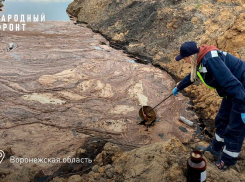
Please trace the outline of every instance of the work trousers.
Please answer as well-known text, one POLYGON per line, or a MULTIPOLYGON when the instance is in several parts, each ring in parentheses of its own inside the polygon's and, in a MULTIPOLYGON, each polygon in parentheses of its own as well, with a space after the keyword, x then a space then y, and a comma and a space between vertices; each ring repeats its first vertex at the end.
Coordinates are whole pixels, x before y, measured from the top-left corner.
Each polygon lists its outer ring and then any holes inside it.
POLYGON ((214 151, 220 151, 223 147, 223 152, 221 156, 221 160, 225 162, 225 164, 229 165, 233 165, 236 164, 239 153, 240 153, 245 135, 245 125, 242 120, 241 117, 241 113, 239 110, 238 106, 230 99, 223 98, 219 111, 215 119, 215 129, 216 127, 215 137, 212 142, 212 147, 214 151))

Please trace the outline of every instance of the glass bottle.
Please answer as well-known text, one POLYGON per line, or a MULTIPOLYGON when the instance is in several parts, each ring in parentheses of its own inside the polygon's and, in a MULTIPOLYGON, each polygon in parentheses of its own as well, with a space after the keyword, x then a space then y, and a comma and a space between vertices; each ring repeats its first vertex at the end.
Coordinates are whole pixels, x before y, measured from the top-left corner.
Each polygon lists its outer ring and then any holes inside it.
POLYGON ((198 151, 192 151, 190 154, 190 156, 187 161, 187 182, 205 182, 206 180, 206 162, 204 158, 203 160, 203 156, 202 152, 198 151))

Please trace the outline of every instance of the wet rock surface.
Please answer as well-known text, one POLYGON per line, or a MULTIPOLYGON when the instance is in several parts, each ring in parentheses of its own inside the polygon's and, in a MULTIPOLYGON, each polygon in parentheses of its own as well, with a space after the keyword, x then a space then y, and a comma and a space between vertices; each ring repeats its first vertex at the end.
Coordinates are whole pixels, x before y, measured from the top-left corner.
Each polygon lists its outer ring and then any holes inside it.
MULTIPOLYGON (((174 59, 179 52, 179 46, 184 42, 190 40, 195 41, 200 45, 206 44, 213 45, 222 50, 227 51, 244 60, 245 60, 244 51, 245 44, 244 37, 244 0, 237 1, 223 0, 214 1, 212 0, 198 1, 200 0, 172 1, 150 0, 139 1, 127 0, 119 0, 115 1, 107 0, 100 1, 94 0, 74 0, 67 9, 69 13, 76 17, 78 22, 86 22, 93 30, 101 33, 110 41, 113 46, 123 49, 127 52, 138 57, 143 62, 150 62, 155 66, 162 68, 175 78, 178 81, 184 78, 190 71, 190 65, 183 62, 176 62, 174 59)), ((219 108, 221 101, 216 92, 205 88, 204 84, 198 83, 185 89, 182 93, 186 94, 193 99, 193 108, 197 113, 206 126, 209 133, 213 134, 214 128, 213 121, 219 108)))
MULTIPOLYGON (((1 32, 0 103, 0 121, 0 146, 4 146, 4 150, 16 158, 65 158, 71 156, 76 156, 78 148, 84 145, 88 136, 113 141, 123 148, 128 150, 133 148, 166 140, 174 136, 184 143, 192 138, 195 128, 189 127, 182 123, 178 119, 180 115, 195 120, 195 114, 186 110, 189 100, 181 94, 177 97, 171 97, 155 109, 157 116, 156 122, 146 132, 146 126, 138 125, 141 121, 138 114, 139 110, 142 105, 154 106, 166 97, 170 95, 175 82, 167 73, 153 66, 136 63, 133 59, 121 51, 111 48, 107 40, 97 33, 93 32, 84 25, 75 25, 71 22, 46 22, 42 23, 30 23, 26 25, 26 31, 12 32, 1 32), (14 49, 8 49, 10 44, 16 45, 14 49), (178 127, 184 127, 186 131, 182 131, 178 127)), ((8 158, 4 158, 0 168, 10 170, 2 172, 2 180, 7 181, 27 181, 33 179, 45 179, 49 176, 60 176, 61 164, 55 163, 44 164, 40 162, 36 164, 30 163, 21 164, 17 163, 10 163, 8 158)), ((108 169, 105 174, 109 178, 113 178, 114 171, 108 169)), ((79 166, 74 170, 74 165, 71 171, 76 171, 79 166)), ((103 170, 99 167, 98 171, 103 170)))
MULTIPOLYGON (((186 89, 183 93, 191 96, 192 101, 180 94, 176 97, 171 97, 156 109, 157 118, 153 125, 146 132, 146 127, 138 124, 140 120, 138 116, 139 108, 144 105, 154 106, 170 94, 176 82, 169 76, 171 75, 178 81, 189 72, 189 65, 175 62, 174 57, 178 52, 180 44, 187 40, 194 40, 201 44, 212 44, 239 57, 244 59, 244 33, 243 29, 244 9, 243 0, 234 2, 229 0, 207 1, 158 1, 148 0, 144 1, 120 0, 115 1, 105 0, 76 0, 68 7, 68 12, 77 17, 77 23, 84 22, 96 32, 103 34, 105 38, 87 28, 84 24, 75 25, 71 22, 45 22, 45 24, 28 24, 27 32, 1 32, 0 43, 1 48, 0 95, 1 110, 0 115, 0 146, 7 156, 0 165, 0 181, 54 181, 58 182, 77 181, 186 181, 186 161, 191 150, 195 150, 199 144, 207 147, 208 143, 199 141, 205 139, 202 135, 207 129, 209 136, 213 131, 213 120, 218 109, 220 101, 215 92, 209 90, 203 85, 198 83, 186 89), (36 163, 19 164, 9 162, 11 156, 18 158, 54 158, 81 157, 90 158, 94 162, 84 164, 36 163), (194 139, 191 134, 200 130, 200 126, 190 127, 178 121, 179 116, 183 116, 195 122, 201 121, 205 123, 206 128, 199 137, 194 139), (122 49, 135 57, 130 57, 119 50, 112 49, 109 45, 122 49), (170 75, 148 64, 150 62, 155 66, 167 71, 170 75), (199 115, 199 120, 190 110, 194 108, 199 115), (134 61, 140 61, 146 65, 139 64, 134 61)), ((207 181, 245 181, 244 146, 236 165, 226 172, 222 172, 216 169, 214 165, 215 161, 210 153, 205 153, 205 159, 208 163, 207 168, 207 181)))
MULTIPOLYGON (((138 60, 145 63, 150 62, 155 66, 159 67, 166 71, 174 77, 176 81, 180 80, 190 72, 190 65, 182 62, 175 62, 174 58, 179 52, 179 46, 184 42, 190 40, 196 41, 199 45, 208 44, 212 44, 222 50, 227 51, 240 58, 245 61, 244 52, 245 45, 244 42, 244 0, 237 1, 223 0, 214 1, 210 0, 200 1, 172 1, 150 0, 141 1, 125 0, 110 1, 76 0, 68 7, 68 12, 77 18, 77 22, 84 22, 95 31, 101 33, 110 41, 111 45, 133 55, 137 56, 138 60)), ((209 89, 198 82, 185 89, 182 93, 191 97, 191 100, 189 109, 194 109, 199 116, 199 120, 205 125, 207 133, 211 138, 214 131, 214 119, 218 111, 221 101, 216 92, 209 89)), ((214 165, 215 161, 209 153, 204 154, 208 162, 207 171, 207 181, 244 181, 244 146, 236 166, 225 172, 218 171, 214 165)), ((176 175, 173 176, 174 172, 164 178, 159 179, 161 175, 156 175, 147 181, 184 181, 185 169, 183 165, 178 169, 178 162, 181 161, 181 157, 177 157, 177 161, 171 166, 175 166, 173 171, 177 171, 176 175), (176 176, 181 177, 176 180, 176 176)), ((144 172, 149 170, 146 165, 145 171, 137 176, 131 175, 127 176, 127 181, 144 181, 146 176, 142 179, 144 172)), ((187 150, 196 149, 197 145, 194 143, 199 141, 195 139, 193 143, 187 146, 187 150)), ((169 171, 163 171, 162 175, 165 175, 169 171)), ((97 181, 93 178, 87 178, 92 181, 97 181)), ((208 146, 208 143, 198 143, 204 145, 208 146)), ((133 168, 137 164, 134 164, 129 167, 133 168)), ((120 180, 126 180, 123 176, 120 180)), ((137 170, 145 167, 141 166, 137 170)), ((122 168, 117 168, 120 172, 122 168)), ((160 137, 165 135, 159 134, 160 137)), ((90 176, 94 174, 90 173, 90 176)))

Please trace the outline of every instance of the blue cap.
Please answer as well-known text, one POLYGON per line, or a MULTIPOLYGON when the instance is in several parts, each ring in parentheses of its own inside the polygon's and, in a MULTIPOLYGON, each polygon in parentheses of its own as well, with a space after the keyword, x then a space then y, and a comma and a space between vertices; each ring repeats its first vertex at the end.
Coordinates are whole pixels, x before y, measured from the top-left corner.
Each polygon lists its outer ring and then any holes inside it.
POLYGON ((179 61, 185 57, 187 57, 191 55, 195 54, 199 52, 199 49, 197 47, 197 43, 193 41, 190 41, 183 43, 180 48, 180 54, 174 59, 177 61, 179 61))

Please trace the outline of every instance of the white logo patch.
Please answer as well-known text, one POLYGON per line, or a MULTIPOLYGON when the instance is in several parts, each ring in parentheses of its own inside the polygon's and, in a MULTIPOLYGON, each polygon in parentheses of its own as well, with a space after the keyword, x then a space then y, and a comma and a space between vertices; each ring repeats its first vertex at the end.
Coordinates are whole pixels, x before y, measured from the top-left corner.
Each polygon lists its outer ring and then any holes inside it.
POLYGON ((213 57, 218 57, 218 55, 217 51, 211 51, 212 58, 213 57))

